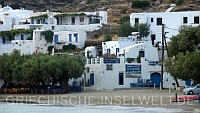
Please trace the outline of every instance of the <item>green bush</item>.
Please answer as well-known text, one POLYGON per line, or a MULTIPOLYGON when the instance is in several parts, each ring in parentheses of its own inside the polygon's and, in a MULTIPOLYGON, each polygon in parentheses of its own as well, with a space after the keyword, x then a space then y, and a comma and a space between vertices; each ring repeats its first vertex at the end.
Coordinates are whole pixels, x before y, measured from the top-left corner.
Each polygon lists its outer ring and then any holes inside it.
POLYGON ((146 7, 150 5, 150 2, 146 0, 141 0, 143 1, 139 0, 133 0, 132 3, 132 7, 141 8, 146 7))
POLYGON ((112 41, 112 34, 108 33, 106 35, 105 33, 104 41, 112 41))
POLYGON ((124 16, 126 17, 122 17, 120 20, 121 23, 128 22, 130 21, 130 16, 124 16))
POLYGON ((176 3, 177 7, 178 6, 182 5, 183 1, 184 0, 177 0, 176 3))

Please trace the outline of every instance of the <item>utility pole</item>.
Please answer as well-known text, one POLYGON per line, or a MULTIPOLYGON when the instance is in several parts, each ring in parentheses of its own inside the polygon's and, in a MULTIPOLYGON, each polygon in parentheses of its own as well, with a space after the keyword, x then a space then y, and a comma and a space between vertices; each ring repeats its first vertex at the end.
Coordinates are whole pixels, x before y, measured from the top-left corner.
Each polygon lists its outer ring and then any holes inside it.
POLYGON ((164 41, 165 35, 164 28, 164 24, 162 24, 162 57, 161 70, 161 86, 160 86, 162 90, 163 88, 163 71, 164 65, 163 67, 164 57, 164 47, 165 39, 164 41))

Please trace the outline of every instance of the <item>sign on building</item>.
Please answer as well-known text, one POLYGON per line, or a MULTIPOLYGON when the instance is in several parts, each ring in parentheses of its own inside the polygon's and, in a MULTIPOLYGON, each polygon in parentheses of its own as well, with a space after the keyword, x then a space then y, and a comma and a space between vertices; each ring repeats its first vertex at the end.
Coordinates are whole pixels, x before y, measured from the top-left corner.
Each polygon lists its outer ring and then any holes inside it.
POLYGON ((133 37, 118 37, 118 41, 133 41, 133 37))
POLYGON ((126 70, 125 68, 126 72, 126 77, 137 78, 141 78, 141 65, 127 65, 125 66, 126 70))

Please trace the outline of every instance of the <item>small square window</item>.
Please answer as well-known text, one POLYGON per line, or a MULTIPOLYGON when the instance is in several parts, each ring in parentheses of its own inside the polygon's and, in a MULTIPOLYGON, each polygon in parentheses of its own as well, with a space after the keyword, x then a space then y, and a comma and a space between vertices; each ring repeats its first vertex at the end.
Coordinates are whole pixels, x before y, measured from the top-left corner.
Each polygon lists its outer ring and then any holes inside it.
POLYGON ((112 64, 110 65, 107 64, 107 70, 113 70, 113 65, 112 64))

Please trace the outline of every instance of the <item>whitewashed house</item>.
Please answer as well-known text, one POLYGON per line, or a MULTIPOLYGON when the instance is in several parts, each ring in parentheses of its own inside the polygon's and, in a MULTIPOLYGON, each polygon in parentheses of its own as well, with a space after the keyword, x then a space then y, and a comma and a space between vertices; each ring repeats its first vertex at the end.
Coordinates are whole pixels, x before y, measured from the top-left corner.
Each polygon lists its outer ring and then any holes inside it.
POLYGON ((27 18, 31 16, 29 15, 34 12, 30 10, 19 9, 14 10, 9 6, 2 7, 0 4, 0 31, 10 30, 13 29, 14 25, 18 25, 23 24, 25 23, 27 18))
POLYGON ((173 9, 174 5, 173 5, 165 12, 153 12, 135 13, 131 13, 130 18, 131 27, 132 25, 133 27, 135 23, 148 23, 146 24, 150 25, 150 30, 151 32, 149 36, 143 39, 148 40, 153 40, 156 42, 161 41, 162 39, 162 24, 164 24, 165 25, 164 30, 165 33, 166 31, 167 42, 173 35, 177 35, 180 26, 185 25, 198 26, 200 22, 200 11, 189 11, 173 12, 169 12, 173 9))
MULTIPOLYGON (((119 37, 118 40, 119 41, 102 42, 102 47, 103 53, 113 54, 117 56, 117 58, 115 57, 104 58, 100 57, 96 58, 88 58, 86 64, 86 69, 85 73, 84 78, 87 83, 88 80, 91 88, 91 89, 98 90, 112 90, 120 88, 131 88, 139 86, 143 83, 145 83, 149 79, 159 87, 161 83, 161 80, 163 80, 163 87, 166 88, 173 87, 171 83, 175 83, 175 81, 171 75, 170 77, 170 74, 166 72, 163 73, 163 77, 161 77, 161 64, 158 51, 158 48, 155 47, 151 45, 151 41, 138 41, 132 40, 136 38, 134 36, 130 36, 128 37, 119 37)), ((181 86, 185 86, 186 82, 184 81, 178 80, 180 85, 181 86)), ((95 53, 93 49, 91 52, 95 53)))
MULTIPOLYGON (((55 47, 61 48, 63 44, 64 45, 71 43, 75 45, 79 48, 85 47, 84 46, 84 45, 86 38, 86 31, 92 31, 101 28, 102 24, 107 24, 107 12, 103 11, 91 12, 85 12, 65 13, 49 12, 47 9, 47 12, 34 12, 30 10, 19 9, 15 10, 8 6, 7 6, 0 9, 0 32, 3 31, 8 31, 13 29, 18 30, 23 30, 30 29, 37 30, 32 33, 34 34, 39 30, 43 31, 46 30, 50 30, 54 32, 53 41, 53 43, 49 45, 55 45, 55 47)), ((32 35, 20 34, 16 36, 15 35, 14 40, 9 40, 5 37, 0 37, 0 54, 7 53, 9 53, 13 51, 13 49, 17 49, 21 51, 22 54, 32 53, 34 52, 36 48, 43 53, 45 53, 46 49, 46 47, 38 47, 42 44, 36 45, 41 42, 36 42, 37 41, 33 39, 38 39, 40 37, 34 37, 37 35, 32 35), (33 40, 30 40, 31 37, 33 40), (29 40, 26 39, 29 38, 29 40)), ((45 44, 43 45, 48 45, 46 41, 41 41, 45 44)))
POLYGON ((102 24, 107 24, 107 13, 106 11, 88 12, 79 12, 65 13, 49 12, 47 9, 47 12, 38 12, 32 13, 29 17, 28 21, 30 24, 19 25, 15 25, 14 28, 17 29, 25 28, 26 29, 33 29, 38 28, 52 30, 56 31, 65 30, 75 31, 80 30, 91 31, 102 28, 102 24))

